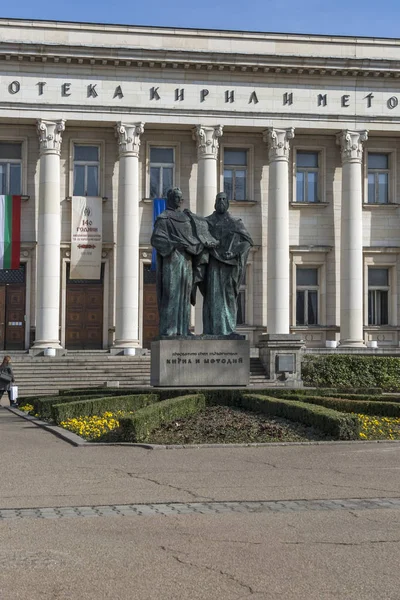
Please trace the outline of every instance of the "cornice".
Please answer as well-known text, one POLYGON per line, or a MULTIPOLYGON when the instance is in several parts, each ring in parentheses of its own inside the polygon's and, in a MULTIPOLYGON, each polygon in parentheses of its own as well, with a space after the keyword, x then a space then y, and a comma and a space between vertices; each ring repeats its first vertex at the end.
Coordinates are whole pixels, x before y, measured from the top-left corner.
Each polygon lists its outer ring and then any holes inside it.
POLYGON ((110 68, 156 70, 208 71, 246 73, 253 75, 306 76, 316 77, 327 76, 356 78, 400 78, 400 60, 355 59, 332 57, 279 56, 273 55, 242 54, 173 50, 164 49, 160 50, 137 48, 82 46, 65 46, 56 44, 0 43, 0 64, 4 62, 22 65, 47 63, 51 65, 58 64, 91 66, 110 68))

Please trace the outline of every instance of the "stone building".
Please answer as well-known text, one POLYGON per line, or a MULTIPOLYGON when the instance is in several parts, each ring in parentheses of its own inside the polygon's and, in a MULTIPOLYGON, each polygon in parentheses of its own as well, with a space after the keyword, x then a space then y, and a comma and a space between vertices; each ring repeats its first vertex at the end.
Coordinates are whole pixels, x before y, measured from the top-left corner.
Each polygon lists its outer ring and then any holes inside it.
POLYGON ((0 349, 56 348, 79 349, 148 347, 157 327, 154 274, 151 268, 152 198, 162 197, 171 185, 182 188, 186 207, 205 216, 212 212, 216 192, 226 189, 232 214, 242 219, 255 241, 240 294, 238 327, 255 345, 261 333, 300 333, 309 347, 324 347, 328 340, 350 347, 377 341, 380 347, 399 347, 400 223, 399 213, 400 109, 400 47, 397 40, 123 26, 0 19, 0 194, 22 194, 21 267, 18 271, 0 271, 0 349), (103 230, 101 278, 97 280, 73 280, 68 276, 71 251, 71 197, 79 195, 101 197, 103 230))

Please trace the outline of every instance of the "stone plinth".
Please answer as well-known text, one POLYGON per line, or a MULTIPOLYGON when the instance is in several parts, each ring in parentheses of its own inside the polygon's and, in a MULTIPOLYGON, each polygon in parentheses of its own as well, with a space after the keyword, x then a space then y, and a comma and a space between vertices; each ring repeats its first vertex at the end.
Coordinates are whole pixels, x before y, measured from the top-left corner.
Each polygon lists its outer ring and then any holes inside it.
POLYGON ((300 335, 290 334, 266 334, 261 336, 257 345, 259 349, 259 357, 270 380, 290 384, 297 387, 302 385, 301 372, 301 350, 305 345, 300 335))
POLYGON ((217 386, 247 386, 249 382, 250 366, 250 344, 248 340, 204 339, 192 338, 194 339, 168 339, 156 341, 151 344, 151 385, 158 387, 179 387, 186 386, 190 387, 217 386))

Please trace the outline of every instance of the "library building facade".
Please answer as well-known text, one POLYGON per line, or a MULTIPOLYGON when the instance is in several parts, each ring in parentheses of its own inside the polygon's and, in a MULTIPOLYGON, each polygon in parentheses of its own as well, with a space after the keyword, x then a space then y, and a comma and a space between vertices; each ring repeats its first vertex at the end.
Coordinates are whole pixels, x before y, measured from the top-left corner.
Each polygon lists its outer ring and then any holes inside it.
MULTIPOLYGON (((400 348, 400 162, 400 47, 398 40, 386 39, 164 28, 0 19, 0 200, 0 221, 11 221, 19 239, 10 238, 1 224, 4 244, 20 250, 16 265, 0 264, 0 351, 54 349, 133 351, 149 348, 158 331, 157 297, 151 245, 154 201, 165 197, 169 187, 181 188, 185 207, 204 217, 213 213, 216 193, 226 191, 232 216, 242 219, 254 242, 239 292, 237 328, 255 347, 261 334, 299 333, 308 348, 325 346, 400 348)), ((193 331, 201 333, 201 317, 192 309, 193 331)))

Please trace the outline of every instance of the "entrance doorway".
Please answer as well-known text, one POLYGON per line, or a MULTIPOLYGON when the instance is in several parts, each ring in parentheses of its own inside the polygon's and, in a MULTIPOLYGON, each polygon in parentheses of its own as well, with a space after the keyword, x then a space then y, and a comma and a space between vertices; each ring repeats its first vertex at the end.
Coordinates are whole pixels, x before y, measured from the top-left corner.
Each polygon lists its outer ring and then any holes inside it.
POLYGON ((0 270, 0 350, 25 350, 25 303, 26 291, 25 266, 24 264, 18 269, 4 269, 0 270))
POLYGON ((144 264, 143 267, 143 347, 150 349, 151 343, 158 334, 159 332, 159 316, 157 303, 156 282, 156 271, 151 271, 151 264, 144 264))
POLYGON ((79 350, 80 349, 89 350, 102 349, 103 326, 104 264, 102 264, 101 275, 100 280, 74 280, 69 277, 71 265, 67 264, 66 307, 66 317, 65 348, 79 350))

